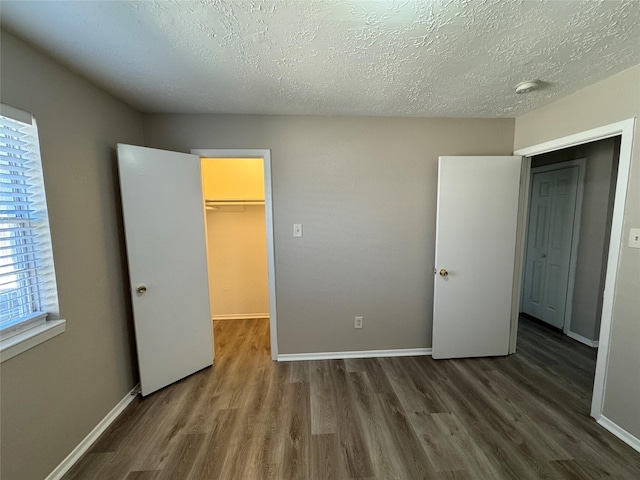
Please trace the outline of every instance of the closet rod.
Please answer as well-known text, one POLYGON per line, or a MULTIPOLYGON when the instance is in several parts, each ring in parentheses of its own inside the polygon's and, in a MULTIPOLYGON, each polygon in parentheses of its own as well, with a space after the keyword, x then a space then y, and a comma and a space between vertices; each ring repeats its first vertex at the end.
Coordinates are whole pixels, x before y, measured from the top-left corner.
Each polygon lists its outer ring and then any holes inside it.
POLYGON ((265 205, 265 200, 205 200, 205 206, 212 206, 217 205, 215 206, 228 205, 265 205))

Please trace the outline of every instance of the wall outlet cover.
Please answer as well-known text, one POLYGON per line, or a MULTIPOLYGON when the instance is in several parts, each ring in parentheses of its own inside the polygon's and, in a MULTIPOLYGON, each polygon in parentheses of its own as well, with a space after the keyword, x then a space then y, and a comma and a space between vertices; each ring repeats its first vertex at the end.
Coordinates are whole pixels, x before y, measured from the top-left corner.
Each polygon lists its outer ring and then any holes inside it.
POLYGON ((631 228, 630 230, 629 243, 629 247, 632 248, 640 248, 640 228, 631 228))

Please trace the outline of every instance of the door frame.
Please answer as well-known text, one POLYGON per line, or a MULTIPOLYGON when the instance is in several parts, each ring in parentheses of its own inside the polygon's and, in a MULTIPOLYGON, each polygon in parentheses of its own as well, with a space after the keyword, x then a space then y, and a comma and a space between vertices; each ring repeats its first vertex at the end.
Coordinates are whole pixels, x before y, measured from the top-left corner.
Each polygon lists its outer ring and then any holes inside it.
MULTIPOLYGON (((563 327, 562 329, 565 334, 569 334, 572 315, 572 301, 575 284, 575 279, 577 263, 577 255, 579 243, 584 191, 584 181, 586 173, 586 158, 579 158, 537 167, 530 167, 530 174, 531 178, 535 173, 541 173, 574 167, 578 167, 578 182, 576 192, 576 200, 572 233, 572 239, 569 257, 569 268, 567 282, 566 304, 563 319, 563 327)), ((526 247, 530 218, 530 211, 527 207, 527 220, 525 230, 525 255, 522 261, 526 262, 526 247)), ((524 298, 524 281, 521 281, 520 307, 524 298)), ((532 192, 529 187, 528 198, 529 196, 528 205, 530 205, 532 192)), ((523 275, 526 273, 523 263, 523 275)))
POLYGON ((272 187, 271 164, 271 153, 269 149, 191 149, 191 153, 201 157, 222 158, 262 158, 264 171, 265 209, 267 252, 268 287, 269 297, 270 335, 270 347, 272 360, 277 360, 278 350, 276 296, 275 271, 275 259, 273 219, 273 202, 272 187))
MULTIPOLYGON (((617 136, 621 137, 617 178, 606 272, 598 351, 591 408, 591 416, 598 420, 602 416, 607 375, 615 290, 624 230, 623 222, 631 163, 635 118, 625 120, 603 126, 517 150, 515 154, 525 156, 530 168, 530 156, 542 154, 617 136)), ((521 196, 522 203, 526 203, 524 212, 528 211, 528 194, 530 187, 531 170, 529 167, 524 174, 521 196)), ((510 353, 515 352, 516 346, 518 319, 517 308, 513 308, 517 313, 512 317, 510 353)), ((521 235, 516 255, 516 267, 522 268, 524 256, 524 243, 521 235)), ((520 307, 517 296, 513 302, 515 307, 520 307)))

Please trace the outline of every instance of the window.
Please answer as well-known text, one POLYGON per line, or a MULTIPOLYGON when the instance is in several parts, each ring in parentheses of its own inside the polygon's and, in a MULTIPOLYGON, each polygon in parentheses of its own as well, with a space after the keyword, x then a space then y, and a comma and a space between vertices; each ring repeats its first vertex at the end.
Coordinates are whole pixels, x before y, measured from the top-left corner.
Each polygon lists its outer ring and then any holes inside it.
MULTIPOLYGON (((7 356, 6 349, 42 333, 51 327, 60 325, 60 321, 46 322, 49 313, 54 321, 58 313, 58 302, 45 193, 39 149, 38 133, 35 121, 31 115, 1 104, 0 115, 0 349, 3 361, 7 356)), ((35 343, 31 340, 28 349, 35 343)))

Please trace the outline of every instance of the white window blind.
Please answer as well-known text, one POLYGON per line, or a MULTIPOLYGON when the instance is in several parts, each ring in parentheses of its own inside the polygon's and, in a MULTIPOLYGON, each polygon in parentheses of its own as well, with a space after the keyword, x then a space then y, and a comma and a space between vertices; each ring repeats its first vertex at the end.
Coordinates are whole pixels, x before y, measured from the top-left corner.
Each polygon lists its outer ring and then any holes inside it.
POLYGON ((57 311, 57 294, 44 186, 40 157, 37 127, 32 117, 30 124, 0 114, 0 333, 4 339, 44 322, 48 313, 57 311))

